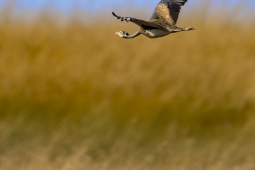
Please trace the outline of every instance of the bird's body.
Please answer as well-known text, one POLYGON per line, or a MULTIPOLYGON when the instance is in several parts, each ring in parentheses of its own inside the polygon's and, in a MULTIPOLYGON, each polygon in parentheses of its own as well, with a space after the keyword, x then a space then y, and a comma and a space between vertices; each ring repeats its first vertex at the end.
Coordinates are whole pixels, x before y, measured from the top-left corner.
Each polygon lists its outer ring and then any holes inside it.
POLYGON ((143 34, 148 37, 150 38, 154 38, 166 36, 167 35, 171 33, 168 31, 158 29, 154 29, 146 30, 141 29, 142 34, 143 34))
POLYGON ((140 26, 140 29, 134 34, 130 36, 127 32, 123 31, 118 32, 115 34, 117 34, 123 38, 134 38, 142 34, 150 38, 156 38, 165 36, 172 33, 177 33, 175 32, 194 30, 194 28, 192 27, 184 28, 180 28, 176 26, 176 22, 177 22, 181 7, 182 6, 188 1, 186 0, 161 0, 155 9, 152 16, 149 21, 142 20, 130 17, 122 17, 117 15, 113 12, 112 14, 116 17, 122 21, 132 22, 140 26))

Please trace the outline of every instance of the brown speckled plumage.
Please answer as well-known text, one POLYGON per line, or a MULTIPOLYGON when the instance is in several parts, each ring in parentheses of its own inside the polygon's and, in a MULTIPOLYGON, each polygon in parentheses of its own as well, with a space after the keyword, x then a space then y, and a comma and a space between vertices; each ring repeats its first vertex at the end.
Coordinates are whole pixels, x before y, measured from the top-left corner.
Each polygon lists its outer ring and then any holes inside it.
POLYGON ((133 38, 141 34, 142 34, 150 38, 156 38, 161 37, 167 35, 171 33, 177 33, 175 32, 194 30, 194 28, 193 27, 185 28, 180 28, 176 26, 176 23, 178 19, 181 7, 182 6, 188 1, 186 0, 161 0, 155 9, 152 16, 149 21, 142 20, 130 17, 123 17, 119 16, 114 13, 112 13, 117 19, 121 19, 121 21, 129 21, 134 23, 140 26, 140 30, 133 35, 129 36, 128 32, 123 31, 117 32, 118 35, 124 38, 133 38))
POLYGON ((174 25, 175 23, 171 17, 170 15, 170 11, 168 7, 164 4, 163 5, 162 3, 158 5, 155 10, 155 13, 157 13, 157 19, 151 19, 152 21, 155 20, 159 20, 161 21, 157 21, 163 24, 174 25))

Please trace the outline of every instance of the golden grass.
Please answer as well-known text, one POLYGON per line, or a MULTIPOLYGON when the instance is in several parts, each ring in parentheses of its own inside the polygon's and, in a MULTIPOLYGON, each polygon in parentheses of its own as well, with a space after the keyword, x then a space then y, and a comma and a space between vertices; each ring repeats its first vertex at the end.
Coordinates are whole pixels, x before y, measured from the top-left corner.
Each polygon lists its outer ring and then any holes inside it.
POLYGON ((163 38, 151 40, 143 36, 130 40, 125 40, 118 37, 113 33, 119 30, 130 30, 135 31, 135 27, 128 24, 85 24, 75 21, 71 21, 65 26, 61 26, 49 20, 40 20, 30 25, 12 21, 0 24, 0 131, 1 135, 0 146, 0 169, 61 169, 65 170, 74 169, 207 169, 254 169, 255 165, 254 154, 254 129, 255 73, 254 65, 255 61, 255 37, 253 33, 253 27, 243 26, 227 19, 209 24, 201 21, 183 20, 177 25, 196 26, 196 31, 175 34, 163 38))

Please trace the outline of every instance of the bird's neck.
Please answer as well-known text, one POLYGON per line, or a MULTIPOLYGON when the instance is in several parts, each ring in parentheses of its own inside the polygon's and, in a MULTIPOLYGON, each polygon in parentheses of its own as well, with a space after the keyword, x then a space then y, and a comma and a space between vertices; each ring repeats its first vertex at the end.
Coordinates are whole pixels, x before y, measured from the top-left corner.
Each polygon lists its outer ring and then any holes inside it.
POLYGON ((129 39, 134 38, 140 35, 141 34, 140 31, 138 31, 132 35, 130 35, 126 37, 123 38, 129 39))

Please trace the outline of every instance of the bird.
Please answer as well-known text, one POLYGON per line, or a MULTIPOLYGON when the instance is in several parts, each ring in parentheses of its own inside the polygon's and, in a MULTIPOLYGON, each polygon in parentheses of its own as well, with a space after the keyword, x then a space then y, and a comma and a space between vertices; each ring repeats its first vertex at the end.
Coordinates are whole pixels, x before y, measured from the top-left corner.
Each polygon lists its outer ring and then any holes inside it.
POLYGON ((125 17, 119 16, 112 12, 112 15, 118 19, 122 21, 131 22, 139 26, 140 28, 139 30, 132 35, 129 35, 129 33, 125 31, 121 31, 115 33, 123 38, 127 39, 131 39, 136 37, 142 34, 149 38, 157 38, 165 36, 172 33, 177 33, 177 32, 194 30, 196 29, 192 27, 182 28, 176 26, 176 25, 179 15, 181 8, 189 0, 161 0, 156 7, 149 21, 139 19, 130 17, 125 17))

